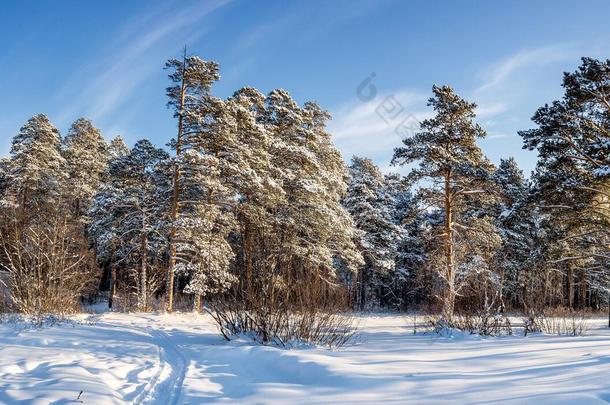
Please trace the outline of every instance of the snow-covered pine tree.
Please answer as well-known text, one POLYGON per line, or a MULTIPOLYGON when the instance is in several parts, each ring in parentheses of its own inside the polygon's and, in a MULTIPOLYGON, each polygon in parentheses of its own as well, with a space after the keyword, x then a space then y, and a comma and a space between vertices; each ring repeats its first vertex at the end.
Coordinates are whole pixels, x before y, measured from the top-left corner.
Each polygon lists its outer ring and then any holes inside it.
POLYGON ((285 285, 300 288, 296 295, 307 292, 302 280, 321 281, 331 288, 336 276, 336 263, 339 258, 348 271, 355 271, 362 259, 354 244, 355 229, 350 214, 339 204, 346 191, 347 171, 339 153, 332 144, 331 138, 325 128, 329 115, 313 103, 308 103, 301 109, 285 90, 274 90, 267 96, 264 122, 272 137, 270 150, 276 183, 282 186, 283 198, 274 209, 275 222, 270 250, 274 252, 275 258, 271 260, 277 270, 285 285))
POLYGON ((484 137, 485 133, 481 127, 473 122, 476 105, 462 99, 448 86, 433 86, 434 97, 430 98, 428 103, 436 112, 435 116, 422 122, 420 131, 414 137, 403 139, 404 146, 396 149, 393 160, 395 164, 419 163, 418 167, 411 171, 408 178, 413 181, 426 180, 419 191, 421 198, 426 204, 443 212, 443 224, 433 233, 438 242, 436 260, 434 267, 436 272, 444 284, 442 296, 444 317, 452 319, 456 300, 460 287, 465 284, 466 276, 474 275, 474 260, 478 261, 478 254, 470 250, 473 246, 466 246, 468 242, 485 241, 484 235, 491 230, 486 217, 477 217, 476 212, 470 211, 467 216, 463 215, 489 195, 487 189, 492 168, 475 141, 484 137))
POLYGON ((158 289, 162 280, 160 276, 152 278, 151 268, 160 268, 167 240, 168 221, 167 216, 167 203, 161 197, 169 187, 168 154, 164 151, 155 147, 147 139, 136 142, 129 154, 111 161, 109 172, 109 182, 104 183, 95 198, 91 214, 94 219, 90 231, 101 254, 111 255, 110 260, 116 260, 130 273, 132 285, 137 286, 138 306, 140 310, 148 309, 150 293, 158 289))
POLYGON ((116 199, 119 193, 111 173, 111 168, 116 167, 118 161, 125 158, 131 152, 121 136, 117 135, 113 138, 108 146, 108 159, 107 166, 92 200, 91 207, 88 213, 87 233, 94 249, 97 261, 107 271, 108 287, 109 294, 108 303, 109 310, 113 308, 116 290, 118 262, 122 261, 115 248, 120 245, 118 230, 116 223, 120 218, 115 215, 119 212, 115 209, 116 199))
POLYGON ((267 265, 271 259, 270 254, 265 248, 266 244, 265 238, 272 229, 274 221, 272 210, 283 197, 283 191, 278 183, 274 181, 274 169, 271 165, 271 157, 269 152, 271 136, 261 121, 264 114, 265 96, 255 89, 246 87, 239 90, 225 102, 226 112, 230 115, 233 126, 231 130, 234 134, 233 143, 223 145, 223 150, 231 152, 224 153, 221 161, 223 169, 223 182, 230 188, 235 201, 233 209, 239 227, 235 230, 238 242, 235 247, 238 257, 236 267, 240 273, 240 299, 244 300, 255 296, 256 281, 268 276, 267 265))
POLYGON ((61 139, 58 131, 49 121, 48 117, 42 113, 29 119, 12 141, 11 158, 8 164, 8 178, 9 186, 5 198, 18 208, 18 217, 22 220, 31 215, 38 209, 57 205, 60 199, 65 178, 65 161, 60 152, 61 139))
POLYGON ((63 140, 63 153, 66 163, 67 180, 69 185, 66 189, 66 196, 71 202, 71 210, 74 217, 84 221, 83 215, 89 210, 92 199, 101 180, 102 176, 106 172, 108 161, 108 147, 100 131, 88 119, 78 118, 72 125, 67 135, 63 140))
MULTIPOLYGON (((534 129, 520 132, 526 148, 538 151, 540 172, 545 174, 543 184, 553 185, 547 188, 545 212, 555 217, 564 225, 571 223, 575 229, 586 227, 586 237, 590 237, 595 233, 599 234, 597 250, 607 248, 606 240, 609 221, 609 199, 607 191, 610 183, 610 158, 607 152, 610 135, 610 60, 602 61, 583 57, 581 66, 574 72, 564 74, 563 85, 565 92, 562 99, 540 108, 532 119, 539 126, 534 129)), ((606 285, 605 299, 610 301, 610 288, 606 285)), ((570 239, 582 239, 578 235, 570 239)))
POLYGON ((185 152, 184 157, 185 166, 188 170, 188 179, 197 183, 202 193, 201 198, 187 210, 183 210, 177 223, 176 246, 176 274, 185 274, 190 278, 183 292, 195 295, 194 309, 198 312, 201 307, 201 298, 213 294, 224 293, 236 280, 235 276, 229 272, 230 266, 234 258, 234 254, 228 240, 229 232, 235 228, 232 215, 228 214, 222 203, 222 199, 226 194, 226 188, 220 181, 219 161, 215 156, 201 154, 192 149, 185 152))
POLYGON ((177 251, 177 270, 189 270, 190 281, 185 291, 195 295, 195 309, 199 311, 201 296, 211 293, 223 292, 236 279, 229 274, 229 267, 233 258, 227 239, 234 222, 234 210, 237 194, 232 180, 247 168, 234 166, 240 159, 240 152, 237 147, 237 134, 234 120, 227 108, 226 102, 211 95, 201 95, 199 106, 191 111, 184 121, 184 125, 188 130, 182 139, 183 157, 180 214, 178 219, 175 238, 177 251), (187 254, 195 252, 205 243, 212 251, 187 254), (192 239, 194 226, 200 239, 192 239), (205 281, 210 282, 208 286, 203 285, 205 281))
POLYGON ((535 212, 534 207, 528 204, 529 190, 529 185, 513 157, 506 159, 502 159, 498 168, 493 175, 493 179, 499 191, 499 198, 495 222, 501 239, 501 248, 497 251, 495 261, 502 279, 501 301, 504 308, 506 298, 514 308, 522 305, 520 286, 523 282, 524 274, 528 266, 533 247, 533 238, 531 232, 535 229, 533 216, 535 212))
POLYGON ((111 161, 115 161, 125 156, 129 153, 129 148, 122 137, 120 135, 116 135, 111 141, 108 146, 108 153, 109 165, 111 161))
POLYGON ((397 244, 396 270, 392 273, 392 277, 389 281, 391 288, 390 292, 392 299, 388 304, 396 308, 405 309, 408 305, 418 303, 426 294, 425 287, 421 284, 423 272, 423 266, 426 260, 424 246, 425 220, 425 214, 419 205, 411 190, 411 185, 404 176, 397 173, 391 173, 384 176, 384 197, 387 206, 392 207, 392 213, 393 223, 402 229, 403 234, 397 244))
POLYGON ((206 101, 213 83, 219 79, 219 67, 215 62, 205 61, 195 56, 187 56, 185 47, 182 60, 170 59, 166 64, 166 69, 170 70, 169 78, 173 85, 167 88, 168 106, 174 110, 174 116, 178 121, 177 136, 170 144, 175 151, 174 171, 172 181, 172 200, 170 212, 171 227, 169 237, 169 257, 166 281, 167 311, 171 312, 173 308, 174 283, 176 260, 176 251, 177 223, 180 216, 180 211, 183 200, 181 178, 183 152, 188 149, 184 137, 196 134, 201 123, 206 119, 204 111, 206 101))
POLYGON ((7 188, 3 198, 4 223, 0 226, 0 247, 3 257, 7 259, 2 265, 8 271, 11 294, 17 307, 24 312, 55 311, 60 312, 75 309, 82 294, 95 284, 97 277, 97 269, 91 260, 83 234, 82 224, 72 217, 66 196, 69 188, 66 171, 66 163, 61 154, 59 133, 45 115, 40 114, 33 117, 24 125, 13 140, 10 159, 6 164, 6 174, 7 188))
POLYGON ((380 306, 389 289, 384 280, 393 279, 399 247, 405 234, 402 228, 395 224, 393 216, 395 208, 393 198, 386 189, 386 183, 383 175, 371 159, 354 156, 351 161, 350 170, 350 179, 344 205, 354 220, 355 225, 359 232, 356 243, 365 261, 365 265, 358 269, 356 280, 353 286, 355 304, 361 311, 368 305, 380 306))

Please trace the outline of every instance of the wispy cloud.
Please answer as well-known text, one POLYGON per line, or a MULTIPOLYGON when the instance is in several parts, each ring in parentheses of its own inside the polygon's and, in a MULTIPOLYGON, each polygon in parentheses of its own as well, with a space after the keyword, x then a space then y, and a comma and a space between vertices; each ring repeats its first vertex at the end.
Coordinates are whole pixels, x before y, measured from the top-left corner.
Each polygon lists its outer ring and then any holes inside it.
POLYGON ((367 156, 373 158, 386 170, 391 171, 389 164, 393 149, 401 144, 402 133, 399 128, 402 123, 412 125, 430 116, 430 112, 425 110, 425 106, 428 95, 408 90, 395 91, 397 92, 379 94, 369 102, 363 102, 356 99, 350 101, 333 110, 333 119, 329 126, 335 144, 341 152, 345 160, 349 160, 353 155, 367 156), (386 105, 390 99, 396 108, 391 114, 387 113, 386 105))
MULTIPOLYGON (((511 131, 515 123, 515 108, 524 96, 531 93, 535 79, 529 79, 529 75, 535 77, 536 72, 546 72, 545 68, 554 63, 578 60, 577 45, 566 43, 519 51, 499 61, 493 62, 479 72, 482 84, 469 90, 464 88, 462 95, 468 99, 477 102, 477 120, 483 124, 489 133, 487 139, 481 142, 488 147, 496 148, 495 142, 516 135, 511 131)), ((397 171, 389 165, 393 148, 400 145, 401 137, 395 129, 400 120, 389 122, 380 115, 379 108, 386 97, 393 96, 404 109, 402 117, 410 115, 420 121, 434 114, 426 107, 426 100, 430 95, 404 90, 400 90, 390 93, 380 94, 371 101, 364 103, 353 100, 334 110, 335 119, 329 127, 333 134, 335 143, 342 152, 345 159, 349 159, 353 154, 373 157, 384 171, 397 171)), ((520 143, 516 143, 516 148, 520 149, 520 143)))
POLYGON ((491 65, 481 73, 485 81, 482 85, 475 90, 475 94, 493 90, 508 83, 517 74, 525 70, 536 68, 541 68, 553 63, 576 59, 582 50, 579 50, 574 43, 561 43, 537 48, 521 50, 499 62, 491 65))
MULTIPOLYGON (((148 63, 152 60, 156 61, 156 55, 169 49, 159 47, 160 42, 182 29, 186 30, 220 7, 228 3, 228 1, 211 1, 196 4, 180 9, 169 10, 165 8, 157 9, 138 19, 129 22, 126 26, 119 28, 114 45, 104 50, 94 65, 85 64, 66 84, 58 93, 58 102, 63 104, 68 100, 72 102, 57 115, 56 120, 61 126, 75 118, 75 114, 82 114, 95 120, 102 118, 124 106, 141 83, 159 69, 158 63, 148 63), (76 86, 84 82, 84 86, 76 86)), ((190 37, 201 35, 207 28, 197 27, 196 32, 190 32, 190 37)), ((176 44, 172 43, 170 47, 175 48, 176 44)))
MULTIPOLYGON (((533 48, 521 49, 497 61, 492 61, 481 69, 478 74, 481 84, 465 95, 478 103, 477 116, 491 134, 503 133, 493 139, 516 136, 516 132, 526 125, 534 109, 541 103, 546 102, 547 94, 537 101, 536 97, 540 96, 541 91, 536 91, 540 86, 541 81, 549 81, 548 73, 551 69, 555 71, 559 82, 562 70, 577 63, 584 49, 583 45, 572 42, 554 44, 533 48)), ((546 91, 554 88, 550 83, 542 87, 546 91)))
POLYGON ((491 117, 497 116, 499 114, 503 113, 509 109, 509 105, 503 101, 489 101, 491 102, 477 103, 476 114, 479 119, 485 119, 491 117))

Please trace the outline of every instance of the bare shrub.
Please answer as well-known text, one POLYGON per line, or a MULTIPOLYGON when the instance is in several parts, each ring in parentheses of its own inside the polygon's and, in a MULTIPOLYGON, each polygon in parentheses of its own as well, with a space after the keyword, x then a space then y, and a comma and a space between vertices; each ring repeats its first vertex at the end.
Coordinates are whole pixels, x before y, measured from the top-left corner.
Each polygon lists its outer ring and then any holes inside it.
POLYGON ((524 329, 524 336, 527 336, 529 334, 542 332, 542 329, 539 322, 538 323, 538 318, 535 316, 531 315, 526 318, 523 319, 524 329))
POLYGON ((588 326, 587 322, 591 315, 586 312, 574 310, 569 308, 556 308, 554 309, 546 309, 537 314, 530 316, 531 322, 541 331, 547 334, 561 335, 578 336, 584 335, 588 331, 588 326))
POLYGON ((29 225, 24 229, 0 232, 0 242, 4 259, 2 266, 8 274, 7 286, 11 301, 16 310, 25 314, 56 313, 60 314, 73 312, 78 309, 81 296, 94 287, 97 280, 97 268, 84 244, 80 230, 65 220, 58 218, 51 218, 48 222, 29 225))
POLYGON ((472 334, 484 336, 509 336, 513 334, 512 327, 509 319, 505 316, 501 314, 492 314, 485 312, 474 314, 457 314, 448 320, 442 317, 430 317, 429 322, 434 332, 443 335, 447 333, 447 330, 455 329, 472 334))
POLYGON ((299 276, 306 279, 299 279, 278 275, 253 279, 249 286, 243 287, 238 286, 230 293, 211 301, 208 311, 217 323, 223 336, 228 340, 235 336, 247 336, 260 343, 286 347, 302 344, 313 344, 336 348, 345 345, 354 336, 356 329, 354 317, 344 314, 343 310, 347 308, 349 295, 344 291, 314 274, 303 273, 299 276))
POLYGON ((301 344, 315 344, 335 348, 343 346, 353 337, 355 330, 353 317, 340 314, 327 312, 313 308, 307 310, 295 312, 289 310, 284 307, 268 308, 256 308, 248 309, 235 305, 225 303, 223 304, 214 304, 209 312, 217 323, 223 336, 228 340, 235 336, 244 335, 250 337, 255 341, 265 345, 269 344, 287 348, 301 344))

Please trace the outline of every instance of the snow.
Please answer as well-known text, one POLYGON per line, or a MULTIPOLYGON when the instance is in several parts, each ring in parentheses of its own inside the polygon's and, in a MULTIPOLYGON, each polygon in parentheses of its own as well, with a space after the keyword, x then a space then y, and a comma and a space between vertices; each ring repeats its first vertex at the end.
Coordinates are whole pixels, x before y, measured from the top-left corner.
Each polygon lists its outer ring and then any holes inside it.
POLYGON ((0 325, 0 404, 89 403, 94 404, 150 403, 157 404, 240 403, 250 404, 321 403, 348 404, 358 403, 421 404, 456 403, 558 403, 598 404, 610 402, 610 330, 604 328, 606 320, 600 317, 592 320, 587 336, 575 337, 537 335, 487 338, 456 334, 450 337, 421 333, 414 335, 412 317, 392 315, 361 315, 360 320, 361 331, 355 343, 342 349, 304 348, 288 350, 256 345, 244 339, 228 342, 223 341, 207 315, 179 314, 174 315, 105 313, 76 317, 73 321, 40 328, 27 327, 23 322, 6 322, 0 325))

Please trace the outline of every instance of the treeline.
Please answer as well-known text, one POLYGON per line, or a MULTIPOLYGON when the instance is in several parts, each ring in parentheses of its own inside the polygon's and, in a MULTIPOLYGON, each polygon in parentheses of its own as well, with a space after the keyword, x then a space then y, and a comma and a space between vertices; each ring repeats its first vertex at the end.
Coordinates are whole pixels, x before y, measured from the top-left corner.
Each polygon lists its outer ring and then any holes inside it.
POLYGON ((6 289, 4 305, 29 313, 76 310, 85 299, 106 296, 114 309, 201 309, 202 302, 234 308, 283 308, 430 309, 450 318, 458 311, 500 312, 512 309, 530 311, 557 306, 598 309, 609 301, 608 208, 610 164, 610 61, 584 60, 577 72, 564 74, 565 97, 541 108, 533 115, 537 128, 521 132, 525 148, 539 151, 538 165, 528 180, 511 157, 494 166, 476 144, 486 133, 475 121, 475 104, 463 100, 449 87, 434 87, 429 104, 436 114, 421 123, 420 131, 395 150, 393 164, 414 167, 408 175, 382 174, 370 159, 355 156, 347 168, 325 127, 330 115, 314 103, 297 104, 284 89, 264 95, 252 88, 242 88, 225 100, 214 96, 210 90, 219 77, 218 64, 187 55, 169 62, 168 106, 173 110, 178 132, 164 149, 142 139, 130 149, 119 136, 107 144, 99 130, 87 119, 78 119, 63 138, 44 114, 32 117, 13 139, 10 157, 0 161, 0 264, 6 289))

